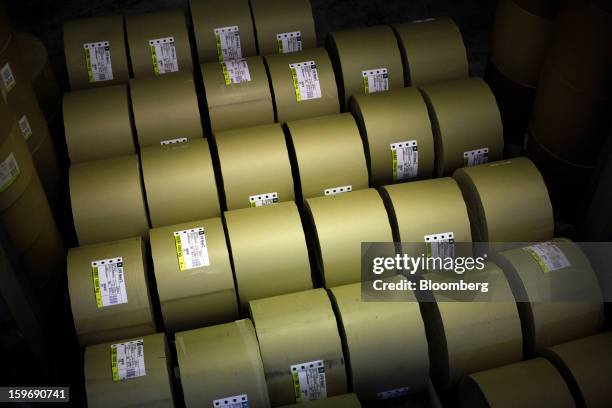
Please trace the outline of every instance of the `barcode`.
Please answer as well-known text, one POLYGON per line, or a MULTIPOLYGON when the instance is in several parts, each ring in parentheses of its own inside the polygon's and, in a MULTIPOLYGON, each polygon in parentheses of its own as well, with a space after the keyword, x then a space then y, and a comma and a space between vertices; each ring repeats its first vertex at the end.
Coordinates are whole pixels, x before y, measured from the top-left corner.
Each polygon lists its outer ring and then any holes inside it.
POLYGON ((131 368, 126 370, 126 376, 127 378, 131 378, 136 376, 136 373, 134 368, 131 368))
POLYGON ((117 295, 110 295, 109 298, 109 303, 114 304, 118 303, 118 299, 117 295))

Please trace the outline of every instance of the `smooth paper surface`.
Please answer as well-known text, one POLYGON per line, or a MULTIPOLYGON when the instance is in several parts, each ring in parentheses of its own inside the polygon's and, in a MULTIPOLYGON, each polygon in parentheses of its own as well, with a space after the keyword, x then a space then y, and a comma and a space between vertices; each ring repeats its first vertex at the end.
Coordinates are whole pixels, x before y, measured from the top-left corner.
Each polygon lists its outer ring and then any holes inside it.
MULTIPOLYGON (((26 190, 32 179, 36 174, 34 168, 33 161, 27 145, 19 129, 17 122, 13 122, 12 130, 4 137, 0 147, 0 212, 2 212, 14 203, 26 190)), ((0 99, 0 104, 4 103, 0 99)))

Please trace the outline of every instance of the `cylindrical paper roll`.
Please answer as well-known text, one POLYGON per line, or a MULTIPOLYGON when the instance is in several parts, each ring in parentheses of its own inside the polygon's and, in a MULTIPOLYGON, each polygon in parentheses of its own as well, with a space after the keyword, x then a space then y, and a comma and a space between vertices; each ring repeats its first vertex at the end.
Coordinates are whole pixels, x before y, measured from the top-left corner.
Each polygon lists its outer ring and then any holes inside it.
POLYGON ((70 160, 72 164, 121 156, 136 153, 135 147, 128 89, 126 85, 118 85, 66 93, 63 100, 63 109, 65 136, 70 160))
MULTIPOLYGON (((9 107, 6 103, 3 98, 0 98, 0 145, 4 143, 11 133, 11 132, 17 125, 15 113, 9 107)), ((0 89, 4 89, 1 87, 0 85, 0 89)), ((18 129, 15 130, 18 131, 18 129)))
POLYGON ((4 4, 0 4, 0 51, 4 48, 9 39, 11 35, 11 28, 9 24, 6 10, 6 6, 4 4))
POLYGON ((296 0, 289 2, 282 0, 250 0, 251 7, 257 39, 259 55, 265 55, 289 53, 316 47, 316 36, 315 25, 309 0, 296 0))
POLYGON ((59 163, 54 144, 50 137, 44 137, 38 145, 31 152, 34 164, 44 189, 50 202, 54 200, 60 192, 65 191, 64 173, 59 163))
POLYGON ((382 93, 356 96, 351 100, 350 109, 356 119, 362 135, 367 144, 371 181, 374 186, 378 186, 404 180, 414 180, 432 178, 434 170, 434 144, 432 128, 426 105, 420 92, 415 88, 403 88, 382 93))
POLYGON ((604 316, 601 292, 597 278, 581 248, 567 239, 555 239, 554 241, 503 251, 494 260, 504 269, 516 298, 523 327, 525 351, 531 354, 546 347, 594 334, 602 329, 604 316))
POLYGON ((437 283, 452 283, 460 279, 468 283, 479 283, 486 282, 488 286, 487 292, 460 291, 437 291, 433 293, 435 301, 420 303, 427 331, 429 344, 429 354, 432 366, 431 375, 435 384, 442 388, 450 387, 456 385, 462 377, 468 374, 521 361, 523 356, 523 342, 520 318, 511 289, 502 270, 493 263, 486 263, 484 269, 468 271, 463 275, 456 275, 452 272, 430 273, 423 277, 437 283))
POLYGON ((466 50, 460 30, 452 19, 448 17, 422 20, 398 24, 394 24, 393 28, 398 38, 403 59, 405 78, 405 83, 414 86, 419 86, 468 77, 468 63, 466 50))
POLYGON ((190 42, 183 10, 170 10, 134 16, 126 16, 125 21, 127 38, 133 74, 135 78, 158 76, 179 71, 192 72, 193 66, 190 42))
POLYGON ((551 406, 563 408, 572 408, 576 406, 573 398, 563 378, 554 366, 545 359, 539 358, 485 371, 465 377, 460 385, 460 406, 466 408, 505 407, 512 407, 539 408, 545 406, 551 406))
POLYGON ((577 400, 578 406, 593 407, 604 407, 612 405, 612 392, 605 374, 612 372, 612 331, 555 346, 545 350, 544 353, 561 372, 577 400))
POLYGON ((315 230, 317 243, 317 259, 320 269, 323 273, 324 286, 328 288, 358 282, 361 277, 361 242, 392 242, 393 238, 388 216, 382 199, 375 189, 367 189, 339 195, 306 199, 308 215, 315 230))
POLYGON ((296 158, 302 195, 303 199, 335 194, 368 188, 368 174, 363 145, 356 123, 350 113, 339 114, 289 122, 287 126, 290 132, 292 144, 296 158))
POLYGON ((352 389, 361 399, 372 400, 388 398, 395 393, 401 395, 426 390, 429 380, 429 361, 427 357, 428 346, 423 321, 416 298, 410 293, 413 302, 384 301, 380 302, 363 302, 361 298, 361 283, 331 288, 332 300, 335 304, 348 354, 347 358, 350 362, 350 375, 352 379, 352 389))
POLYGON ((256 39, 248 0, 190 0, 189 2, 199 61, 201 63, 240 59, 244 57, 257 55, 256 39))
POLYGON ((462 191, 469 212, 473 240, 477 242, 515 242, 542 241, 553 238, 554 224, 552 209, 546 186, 539 171, 528 158, 516 158, 457 170, 453 175, 462 191))
POLYGON ((138 141, 141 147, 160 144, 160 142, 184 138, 203 138, 203 132, 194 81, 191 73, 180 73, 157 78, 142 78, 130 80, 130 92, 138 141))
POLYGON ((85 384, 88 406, 92 408, 137 406, 144 407, 173 407, 172 376, 172 369, 171 356, 164 333, 160 333, 92 346, 85 348, 84 364, 85 384), (135 365, 126 370, 124 364, 117 360, 122 357, 126 359, 125 365, 132 363, 135 365), (115 364, 117 367, 116 380, 113 368, 115 364), (134 374, 129 372, 134 369, 134 374))
POLYGON ((202 74, 212 132, 275 123, 274 112, 271 92, 265 66, 262 57, 250 57, 240 61, 230 61, 223 63, 212 62, 201 65, 202 74))
POLYGON ((238 318, 237 301, 229 255, 222 223, 220 217, 153 229, 150 233, 151 249, 157 286, 165 328, 169 333, 228 322, 238 318))
POLYGON ((148 291, 145 250, 143 239, 139 237, 113 242, 78 247, 68 250, 67 266, 68 286, 74 322, 79 342, 83 346, 124 338, 155 333, 156 329, 151 302, 148 291))
POLYGON ((347 383, 345 366, 341 342, 335 317, 329 297, 324 289, 315 289, 307 291, 257 300, 250 303, 250 313, 256 329, 271 403, 275 406, 324 398, 328 396, 340 395, 347 392, 347 383), (322 381, 326 390, 326 395, 321 395, 322 381))
POLYGON ((207 139, 194 139, 182 143, 159 146, 150 146, 141 150, 141 158, 143 177, 151 223, 152 227, 157 227, 182 223, 198 219, 217 217, 221 215, 218 194, 209 146, 207 139))
POLYGON ((321 48, 317 48, 285 55, 274 55, 264 57, 267 66, 274 97, 276 118, 281 123, 293 120, 315 117, 330 114, 339 113, 340 109, 337 86, 330 58, 326 50, 321 48))
POLYGON ((274 124, 241 129, 229 130, 215 133, 214 137, 219 158, 224 188, 226 203, 228 210, 265 205, 277 202, 294 200, 294 188, 290 162, 284 134, 280 125, 274 124))
POLYGON ((428 106, 435 139, 436 155, 436 172, 438 176, 450 175, 456 169, 502 159, 504 143, 503 136, 503 128, 500 114, 495 98, 487 84, 480 78, 467 79, 426 86, 421 89, 428 106))
MULTIPOLYGON (((346 394, 344 395, 326 398, 322 400, 310 401, 308 407, 311 408, 332 408, 336 407, 351 408, 361 408, 361 405, 356 395, 354 394, 346 394)), ((295 403, 297 404, 285 405, 280 408, 296 408, 303 407, 303 403, 295 403)))
MULTIPOLYGON (((16 122, 13 122, 12 130, 5 136, 1 134, 2 140, 0 147, 0 212, 2 212, 15 203, 24 193, 30 184, 33 177, 37 177, 35 172, 32 158, 25 141, 16 122)), ((0 106, 5 104, 0 98, 0 106)))
POLYGON ((392 89, 404 87, 402 60, 397 40, 390 26, 383 25, 373 27, 333 32, 328 35, 328 47, 339 82, 340 97, 342 106, 346 107, 351 96, 361 95, 382 92, 392 89))
POLYGON ((240 305, 244 311, 251 300, 305 290, 312 288, 312 280, 307 248, 300 217, 295 203, 289 202, 275 205, 224 212, 224 217, 233 260, 234 271, 240 305))
POLYGON ((69 176, 71 205, 77 237, 80 245, 97 243, 137 236, 148 237, 149 226, 145 204, 138 156, 131 155, 117 158, 78 164, 71 167, 69 176))
POLYGON ((71 89, 75 90, 99 86, 107 86, 120 83, 126 83, 129 79, 128 57, 124 32, 123 16, 106 16, 93 18, 68 21, 64 23, 64 49, 69 80, 71 89))
POLYGON ((232 403, 234 398, 245 406, 256 408, 268 408, 270 404, 258 342, 253 324, 248 318, 225 324, 183 332, 176 333, 176 347, 185 403, 188 408, 203 406, 232 406, 223 404, 226 400, 232 403), (245 402, 241 397, 247 397, 245 402))

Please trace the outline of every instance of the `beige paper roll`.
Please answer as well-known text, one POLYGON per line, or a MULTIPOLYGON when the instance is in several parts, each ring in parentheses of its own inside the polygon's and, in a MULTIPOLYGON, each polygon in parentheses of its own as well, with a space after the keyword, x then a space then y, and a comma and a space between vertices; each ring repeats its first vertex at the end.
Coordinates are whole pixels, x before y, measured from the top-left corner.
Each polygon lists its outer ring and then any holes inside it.
MULTIPOLYGON (((32 158, 25 141, 16 122, 13 122, 12 130, 6 136, 2 134, 2 141, 0 145, 0 214, 4 211, 18 200, 30 185, 32 178, 36 176, 32 158)), ((4 102, 0 99, 0 105, 4 105, 4 102)))
POLYGON ((140 146, 158 145, 161 141, 165 141, 183 138, 203 138, 203 133, 193 75, 189 73, 181 73, 179 74, 166 75, 160 78, 142 78, 130 80, 130 91, 137 135, 140 146))
POLYGON ((65 189, 64 172, 59 162, 54 144, 49 134, 43 138, 37 146, 31 152, 34 163, 38 174, 46 194, 50 202, 60 194, 64 194, 65 189))
POLYGON ((312 288, 312 280, 307 248, 300 217, 295 203, 289 202, 268 206, 224 212, 224 217, 233 260, 234 272, 241 309, 245 310, 251 300, 305 290, 312 288))
POLYGON ((343 338, 346 344, 350 366, 349 374, 352 379, 352 389, 362 400, 373 400, 390 397, 394 394, 399 396, 426 390, 429 382, 429 361, 427 357, 428 346, 423 321, 416 298, 410 293, 411 302, 381 301, 362 302, 361 282, 331 289, 331 297, 337 311, 343 338))
POLYGON ((92 408, 115 407, 173 407, 171 356, 164 333, 150 335, 91 346, 85 349, 84 366, 85 384, 88 406, 92 408), (142 340, 143 359, 145 375, 118 381, 113 380, 111 353, 111 345, 142 340))
POLYGON ((453 20, 447 16, 438 18, 422 20, 392 25, 398 38, 404 65, 405 83, 414 86, 419 86, 458 79, 469 78, 468 63, 466 50, 460 30, 453 20))
POLYGON ((546 187, 540 173, 531 161, 525 158, 516 158, 457 170, 453 175, 462 191, 467 206, 472 228, 472 239, 477 242, 515 242, 544 241, 553 237, 554 227, 552 208, 546 187))
POLYGON ((375 187, 404 180, 414 180, 432 178, 434 171, 434 144, 432 128, 426 105, 420 92, 415 88, 404 88, 376 94, 355 96, 351 101, 349 109, 355 117, 368 150, 371 182, 375 187), (407 142, 417 147, 418 157, 412 166, 414 170, 410 170, 410 166, 403 167, 406 171, 398 171, 398 163, 394 164, 392 145, 397 146, 400 142, 404 148, 407 142))
POLYGON ((336 320, 329 297, 324 289, 316 289, 307 291, 262 299, 250 302, 250 314, 255 326, 261 352, 271 404, 275 406, 297 402, 306 402, 311 399, 320 399, 330 396, 345 394, 347 390, 347 382, 344 358, 336 320), (316 377, 311 381, 316 382, 315 386, 304 389, 304 382, 298 380, 299 387, 293 383, 302 366, 314 365, 316 369, 305 371, 316 377), (315 389, 322 377, 316 367, 324 368, 326 394, 320 393, 321 388, 315 389), (310 397, 304 397, 305 392, 311 393, 310 397))
POLYGON ((450 283, 462 280, 468 283, 488 282, 488 293, 465 291, 456 292, 438 291, 433 292, 435 302, 425 302, 420 305, 428 335, 429 345, 429 354, 432 366, 431 374, 433 382, 440 388, 448 388, 456 385, 465 375, 521 361, 523 357, 523 340, 519 315, 510 286, 502 270, 495 263, 487 262, 484 270, 473 270, 459 276, 451 272, 429 273, 423 278, 439 283, 450 283))
POLYGON ((258 343, 254 327, 249 318, 225 324, 184 332, 176 333, 176 346, 182 386, 187 408, 204 406, 216 407, 226 400, 230 401, 235 397, 242 402, 242 396, 246 396, 249 408, 268 408, 270 405, 258 343))
POLYGON ((300 50, 310 49, 316 47, 316 33, 310 0, 294 0, 289 2, 281 0, 250 0, 251 9, 256 33, 259 55, 268 55, 280 53, 288 53, 300 50), (285 38, 296 38, 292 41, 282 40, 285 38), (284 46, 279 46, 279 37, 284 46))
POLYGON ((72 164, 116 157, 136 153, 128 89, 126 85, 118 85, 101 88, 84 90, 66 93, 63 99, 63 111, 65 134, 69 157, 72 164))
POLYGON ((503 268, 509 280, 517 301, 523 327, 525 350, 530 355, 544 348, 594 334, 602 329, 604 317, 603 312, 602 296, 597 278, 588 260, 578 245, 566 239, 555 239, 546 244, 561 252, 568 262, 568 267, 552 267, 536 254, 530 251, 530 247, 517 248, 502 252, 496 257, 495 262, 503 268), (565 303, 559 300, 566 299, 565 303))
POLYGON ((296 159, 302 195, 303 199, 368 188, 368 173, 363 144, 356 123, 350 113, 345 113, 295 121, 287 123, 296 159))
POLYGON ((274 124, 217 132, 214 136, 220 163, 227 209, 231 210, 261 205, 267 203, 289 201, 294 200, 294 188, 290 162, 284 134, 280 125, 274 124))
POLYGON ((592 407, 606 407, 612 405, 612 393, 606 373, 612 372, 612 331, 559 345, 544 350, 545 354, 564 376, 579 406, 592 407))
POLYGON ((132 70, 135 78, 158 76, 174 72, 193 72, 193 66, 190 42, 183 10, 169 10, 134 16, 126 16, 125 21, 126 31, 132 70), (165 43, 160 51, 156 49, 161 43, 165 43))
POLYGON ((321 48, 315 48, 299 52, 282 55, 270 55, 265 57, 265 62, 267 66, 274 97, 276 117, 278 122, 283 123, 288 121, 321 116, 340 112, 340 106, 338 96, 338 91, 331 61, 326 50, 321 48), (311 70, 300 71, 300 66, 309 66, 311 70), (298 76, 298 72, 304 72, 304 79, 298 76), (295 68, 296 75, 295 80, 292 72, 295 68), (303 64, 310 61, 315 64, 303 64), (315 75, 313 66, 317 68, 315 75), (298 97, 296 89, 300 92, 298 97))
POLYGON ((101 86, 107 86, 122 83, 126 83, 129 79, 128 57, 124 32, 123 16, 106 16, 68 21, 64 23, 64 48, 67 69, 71 90, 76 90, 101 86), (98 70, 90 69, 87 60, 88 54, 85 47, 86 45, 95 47, 90 49, 90 64, 99 60, 98 70))
POLYGON ((157 286, 165 327, 168 333, 228 322, 238 318, 237 301, 229 255, 222 223, 220 217, 152 229, 150 233, 151 249, 157 286), (180 232, 202 229, 204 245, 197 245, 196 235, 192 234, 182 237, 180 232), (198 250, 203 251, 202 255, 197 255, 198 250), (195 259, 191 257, 196 251, 195 259))
POLYGON ((0 98, 0 145, 4 143, 4 142, 9 136, 14 127, 17 126, 16 118, 14 112, 9 107, 6 103, 3 98, 0 98))
POLYGON ((136 236, 148 237, 149 224, 145 204, 138 156, 132 155, 116 158, 78 164, 71 167, 69 176, 71 204, 74 223, 79 244, 84 245, 121 239, 136 236))
POLYGON ((564 408, 572 408, 576 406, 573 398, 563 378, 551 363, 544 359, 539 358, 485 371, 465 377, 460 388, 460 407, 482 407, 509 408, 513 407, 538 408, 546 406, 564 408))
POLYGON ((221 215, 218 194, 209 146, 207 139, 194 139, 186 142, 161 146, 150 146, 141 150, 141 158, 143 177, 152 228, 186 222, 198 219, 217 217, 221 215))
POLYGON ((504 146, 503 131, 500 113, 494 96, 486 83, 480 77, 461 80, 426 86, 421 89, 428 107, 435 139, 436 153, 436 172, 438 177, 450 175, 454 170, 463 167, 502 159, 504 146))
MULTIPOLYGON (((346 395, 337 396, 315 401, 310 401, 308 407, 311 408, 332 408, 336 407, 349 408, 361 408, 361 404, 355 394, 344 394, 346 395)), ((292 408, 303 407, 303 403, 295 403, 297 404, 286 405, 281 408, 292 408)))
MULTIPOLYGON (((244 63, 248 68, 250 80, 245 81, 243 76, 242 82, 234 83, 240 79, 232 79, 229 73, 226 77, 224 72, 228 70, 227 65, 214 62, 202 64, 201 68, 212 132, 275 123, 274 111, 271 93, 265 66, 262 57, 250 57, 244 59, 244 63)), ((239 62, 231 62, 227 64, 239 64, 239 62)))
POLYGON ((0 4, 0 50, 2 50, 7 42, 8 42, 11 35, 11 28, 9 24, 6 8, 5 4, 0 4))
MULTIPOLYGON (((143 240, 139 237, 124 240, 73 248, 68 251, 67 266, 68 286, 75 328, 80 344, 84 346, 130 337, 155 333, 156 329, 152 307, 148 291, 145 248, 143 240), (122 303, 104 305, 104 297, 98 302, 94 277, 94 262, 100 263, 103 261, 107 263, 111 260, 122 259, 122 272, 108 273, 102 276, 114 275, 117 279, 108 279, 108 282, 120 282, 113 287, 121 296, 117 295, 118 301, 122 303), (124 287, 126 293, 121 293, 124 287)), ((98 279, 98 288, 104 282, 98 279)), ((100 294, 104 294, 102 287, 100 294)), ((102 268, 98 272, 103 273, 102 268)), ((114 286, 109 286, 109 290, 114 286)))
POLYGON ((402 60, 397 40, 390 26, 382 25, 371 27, 333 32, 328 35, 328 47, 339 82, 340 97, 342 106, 347 107, 351 96, 355 96, 379 92, 383 92, 387 90, 401 88, 405 86, 403 73, 402 60), (370 75, 366 76, 365 71, 376 71, 371 81, 367 79, 370 75), (374 77, 379 85, 374 85, 374 77), (369 86, 365 85, 369 82, 369 86))
POLYGON ((257 55, 256 39, 248 0, 190 0, 189 2, 199 61, 200 63, 213 62, 240 58, 257 55), (233 33, 238 33, 237 39, 235 34, 226 37, 222 30, 229 29, 233 33), (225 46, 225 41, 235 45, 225 46))
POLYGON ((388 216, 382 199, 375 189, 367 189, 334 196, 311 198, 306 201, 307 213, 316 233, 317 249, 316 254, 319 267, 323 274, 324 285, 328 288, 358 282, 361 277, 361 242, 392 242, 393 238, 388 216))

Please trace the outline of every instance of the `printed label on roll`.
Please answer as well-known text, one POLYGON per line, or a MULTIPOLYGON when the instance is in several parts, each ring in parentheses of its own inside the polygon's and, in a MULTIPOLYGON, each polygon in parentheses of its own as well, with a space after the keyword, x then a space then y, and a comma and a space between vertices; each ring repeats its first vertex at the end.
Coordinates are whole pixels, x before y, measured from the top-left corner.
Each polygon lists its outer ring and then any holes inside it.
POLYGON ((418 146, 416 140, 409 140, 390 144, 392 156, 392 164, 393 180, 400 180, 417 177, 418 173, 418 146))
POLYGON ((115 258, 95 261, 91 263, 93 278, 95 295, 97 307, 99 308, 127 303, 128 302, 125 281, 123 258, 119 257, 115 258))
POLYGON ((177 256, 180 270, 183 271, 191 269, 198 268, 210 265, 210 262, 204 230, 203 226, 198 228, 174 232, 175 243, 177 256))
POLYGON ((215 408, 219 407, 220 408, 249 408, 248 399, 246 393, 241 395, 234 396, 218 399, 213 401, 213 407, 215 408))
POLYGON ((113 80, 113 74, 110 50, 110 41, 102 41, 100 42, 84 44, 84 48, 89 82, 92 83, 104 81, 113 80))
POLYGON ((228 86, 232 84, 238 84, 244 82, 250 82, 251 80, 250 72, 248 64, 246 60, 237 60, 233 61, 226 61, 220 63, 222 67, 225 84, 228 86))
POLYGON ((553 271, 565 268, 571 266, 571 264, 566 256, 560 248, 551 242, 547 243, 538 244, 523 248, 526 251, 536 260, 543 272, 547 273, 553 271))
POLYGON ((464 166, 467 167, 474 166, 487 163, 488 161, 488 157, 489 149, 485 147, 480 149, 469 151, 464 152, 464 166))
POLYGON ((8 62, 0 69, 0 78, 2 79, 3 89, 3 94, 6 95, 16 86, 16 81, 10 66, 8 62))
POLYGON ((295 63, 289 65, 292 75, 296 98, 298 102, 306 100, 317 99, 322 97, 320 82, 316 65, 314 61, 306 61, 308 62, 295 63))
POLYGON ((295 396, 296 402, 300 402, 316 400, 327 398, 325 368, 323 360, 309 362, 293 365, 290 368, 293 377, 295 396))
POLYGON ((278 203, 278 193, 274 192, 270 193, 258 195, 254 195, 249 197, 250 207, 259 207, 278 203))
POLYGON ((177 57, 174 37, 166 37, 168 38, 153 39, 149 41, 155 75, 157 76, 173 72, 177 72, 179 69, 177 57))
POLYGON ((276 37, 277 39, 277 50, 279 54, 290 53, 300 51, 302 50, 302 38, 301 31, 294 31, 296 32, 278 33, 276 37))
POLYGON ((216 42, 218 61, 224 61, 240 59, 242 58, 240 35, 238 26, 229 26, 227 27, 215 28, 214 31, 216 42))
POLYGON ((409 394, 409 387, 403 387, 395 389, 377 393, 377 398, 383 400, 397 398, 405 396, 409 394))
POLYGON ((424 240, 426 244, 427 257, 436 258, 454 258, 455 251, 454 238, 454 232, 447 232, 445 233, 433 234, 424 236, 424 240))
POLYGON ((340 194, 350 192, 352 191, 352 186, 350 185, 346 185, 348 186, 344 186, 329 188, 324 190, 324 195, 327 196, 340 194))
POLYGON ((188 138, 183 137, 181 138, 171 139, 160 141, 160 143, 162 146, 167 145, 178 144, 188 142, 188 138))
POLYGON ((26 141, 29 140, 32 135, 32 130, 30 124, 26 115, 23 115, 19 120, 18 122, 20 129, 22 135, 26 141))
POLYGON ((0 164, 0 193, 6 191, 16 180, 20 174, 20 169, 15 157, 12 151, 0 164))
POLYGON ((140 339, 123 343, 113 344, 111 346, 111 364, 113 381, 117 382, 128 379, 146 376, 146 373, 144 357, 144 341, 140 339))
POLYGON ((364 87, 364 92, 366 95, 372 93, 388 91, 389 90, 388 69, 386 68, 377 68, 379 69, 364 70, 362 72, 364 87))

